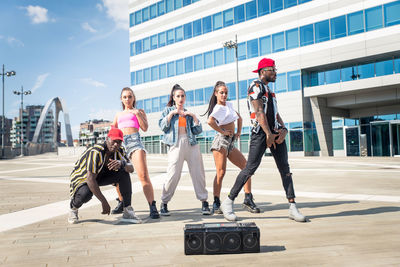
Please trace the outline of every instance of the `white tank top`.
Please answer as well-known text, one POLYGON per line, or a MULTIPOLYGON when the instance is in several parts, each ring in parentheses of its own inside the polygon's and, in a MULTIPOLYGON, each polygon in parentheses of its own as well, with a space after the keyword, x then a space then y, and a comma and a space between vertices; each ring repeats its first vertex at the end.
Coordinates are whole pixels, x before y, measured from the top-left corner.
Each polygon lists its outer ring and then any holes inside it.
POLYGON ((236 112, 233 108, 233 104, 230 102, 226 102, 225 106, 218 104, 214 106, 213 112, 209 115, 213 117, 214 117, 216 121, 218 126, 223 125, 225 125, 235 121, 239 118, 236 112))

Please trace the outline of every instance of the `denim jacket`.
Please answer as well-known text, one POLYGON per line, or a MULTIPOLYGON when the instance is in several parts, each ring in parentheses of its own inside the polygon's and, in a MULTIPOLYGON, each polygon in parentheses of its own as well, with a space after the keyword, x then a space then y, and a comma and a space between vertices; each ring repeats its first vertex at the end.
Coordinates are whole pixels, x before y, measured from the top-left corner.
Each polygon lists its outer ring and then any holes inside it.
MULTIPOLYGON (((172 146, 177 144, 178 140, 178 123, 179 115, 175 114, 171 119, 169 123, 167 117, 171 111, 177 108, 173 106, 171 107, 166 107, 162 113, 159 122, 159 126, 164 133, 162 140, 162 142, 168 145, 172 146)), ((186 116, 186 129, 187 135, 189 142, 192 146, 197 144, 195 135, 201 134, 202 130, 202 126, 200 121, 198 125, 194 125, 193 117, 189 116, 186 116)))

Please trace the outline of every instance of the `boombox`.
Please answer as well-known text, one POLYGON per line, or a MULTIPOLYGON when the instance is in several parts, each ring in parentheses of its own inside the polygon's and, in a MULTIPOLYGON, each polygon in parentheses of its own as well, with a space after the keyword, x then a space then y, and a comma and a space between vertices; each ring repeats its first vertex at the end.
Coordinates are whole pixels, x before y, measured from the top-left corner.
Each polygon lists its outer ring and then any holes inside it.
POLYGON ((204 254, 222 254, 229 253, 233 254, 238 253, 253 253, 260 252, 260 234, 259 229, 254 222, 250 223, 214 223, 192 224, 186 224, 184 228, 184 241, 185 255, 204 254))

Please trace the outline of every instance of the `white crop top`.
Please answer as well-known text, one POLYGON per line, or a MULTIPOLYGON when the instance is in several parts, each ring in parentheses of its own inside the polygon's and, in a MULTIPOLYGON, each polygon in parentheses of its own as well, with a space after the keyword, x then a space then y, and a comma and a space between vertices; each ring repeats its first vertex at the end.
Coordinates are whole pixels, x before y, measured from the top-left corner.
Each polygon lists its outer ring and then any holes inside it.
POLYGON ((221 104, 216 104, 210 116, 214 117, 216 121, 218 126, 223 125, 229 124, 229 123, 233 122, 239 118, 239 117, 236 112, 233 108, 233 104, 230 102, 226 102, 226 106, 220 105, 221 104))

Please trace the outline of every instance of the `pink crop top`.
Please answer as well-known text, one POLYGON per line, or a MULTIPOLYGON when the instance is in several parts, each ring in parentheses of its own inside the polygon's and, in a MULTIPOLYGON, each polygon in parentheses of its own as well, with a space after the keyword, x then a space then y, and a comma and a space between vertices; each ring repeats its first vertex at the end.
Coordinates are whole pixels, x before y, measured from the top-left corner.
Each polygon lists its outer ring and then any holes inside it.
POLYGON ((139 122, 135 114, 129 113, 124 113, 118 117, 118 128, 122 129, 123 128, 131 128, 131 127, 139 129, 140 127, 139 122))

